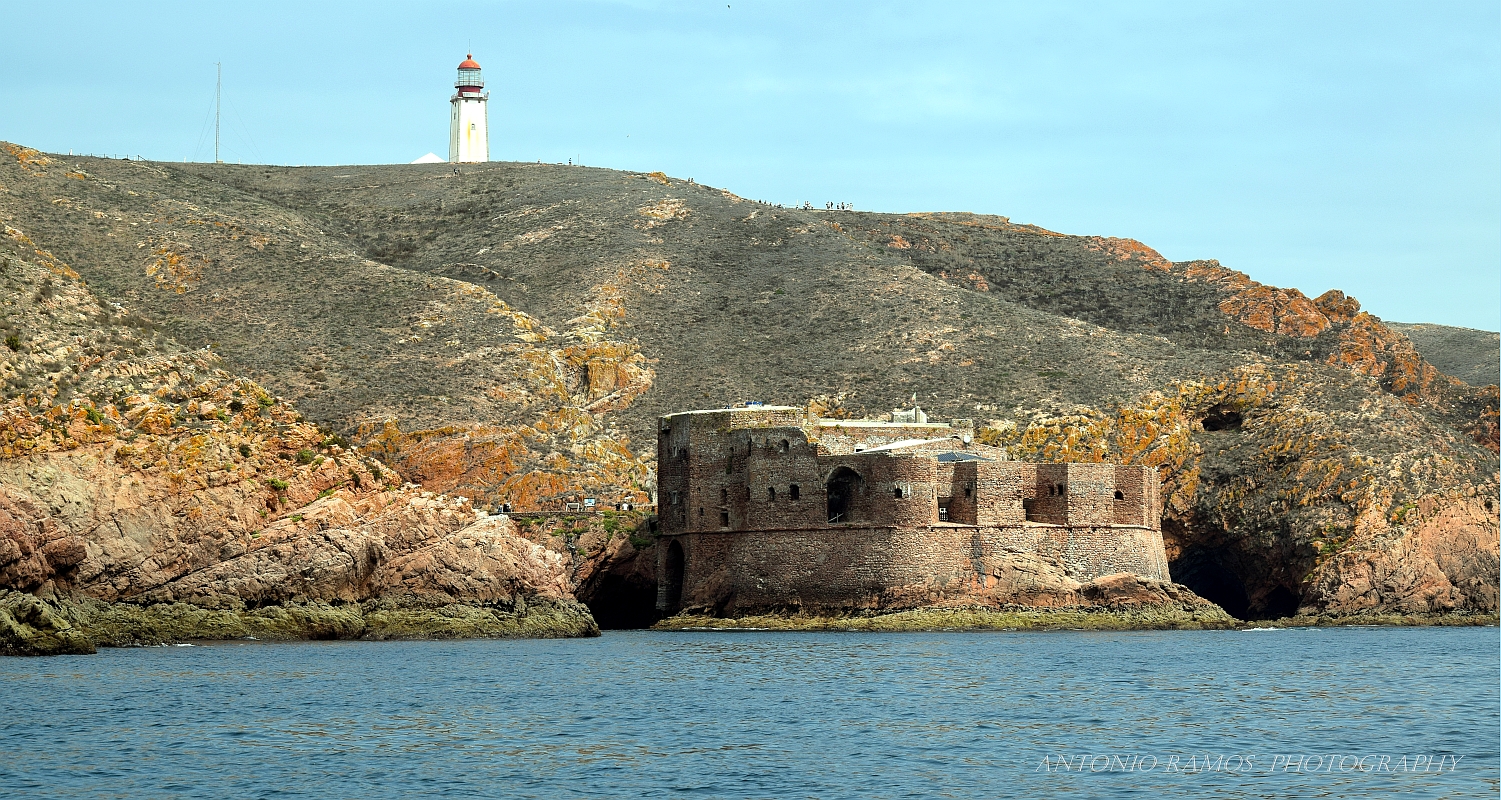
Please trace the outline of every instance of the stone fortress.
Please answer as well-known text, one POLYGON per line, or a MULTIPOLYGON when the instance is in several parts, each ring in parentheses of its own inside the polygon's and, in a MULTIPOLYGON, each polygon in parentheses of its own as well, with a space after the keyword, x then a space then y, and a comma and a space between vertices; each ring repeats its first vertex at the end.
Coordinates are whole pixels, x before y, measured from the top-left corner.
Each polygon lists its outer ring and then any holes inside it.
POLYGON ((920 409, 893 412, 892 421, 819 418, 798 407, 752 405, 740 408, 683 412, 658 419, 658 611, 670 613, 689 608, 717 614, 776 609, 859 609, 915 605, 984 588, 996 578, 987 565, 1020 554, 1035 556, 1080 582, 1120 572, 1168 581, 1157 473, 1152 467, 1077 463, 1042 464, 1010 461, 1003 449, 975 443, 973 421, 930 422, 920 409))

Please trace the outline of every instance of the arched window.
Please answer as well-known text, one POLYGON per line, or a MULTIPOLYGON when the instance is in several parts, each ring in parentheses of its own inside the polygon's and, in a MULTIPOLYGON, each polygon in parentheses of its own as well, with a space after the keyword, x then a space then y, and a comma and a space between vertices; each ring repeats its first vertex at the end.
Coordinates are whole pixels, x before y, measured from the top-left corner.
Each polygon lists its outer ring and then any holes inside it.
POLYGON ((894 488, 893 492, 895 499, 902 499, 904 495, 902 487, 899 486, 894 488))
POLYGON ((1124 499, 1123 491, 1117 490, 1114 493, 1114 499, 1119 501, 1124 499))

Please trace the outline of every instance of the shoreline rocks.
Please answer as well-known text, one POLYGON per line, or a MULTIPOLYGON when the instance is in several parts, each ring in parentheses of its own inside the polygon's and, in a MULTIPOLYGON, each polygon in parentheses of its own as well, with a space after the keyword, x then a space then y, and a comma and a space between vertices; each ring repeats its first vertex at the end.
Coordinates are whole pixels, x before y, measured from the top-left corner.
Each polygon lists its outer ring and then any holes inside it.
POLYGON ((825 631, 880 633, 907 632, 1062 631, 1239 630, 1306 627, 1477 627, 1498 625, 1497 615, 1482 613, 1383 615, 1371 614, 1302 616, 1266 621, 1239 621, 1215 607, 1112 609, 1093 607, 1043 608, 926 608, 867 614, 840 614, 770 613, 730 618, 684 613, 657 622, 650 630, 688 632, 717 631, 802 632, 825 631))
POLYGON ((599 629, 586 607, 570 599, 517 599, 513 604, 445 603, 409 598, 388 598, 360 603, 314 602, 268 606, 254 609, 213 609, 181 602, 140 605, 83 598, 43 600, 21 592, 0 593, 0 655, 93 654, 98 647, 148 646, 195 640, 231 640, 252 638, 265 641, 497 638, 566 638, 599 636, 599 629))

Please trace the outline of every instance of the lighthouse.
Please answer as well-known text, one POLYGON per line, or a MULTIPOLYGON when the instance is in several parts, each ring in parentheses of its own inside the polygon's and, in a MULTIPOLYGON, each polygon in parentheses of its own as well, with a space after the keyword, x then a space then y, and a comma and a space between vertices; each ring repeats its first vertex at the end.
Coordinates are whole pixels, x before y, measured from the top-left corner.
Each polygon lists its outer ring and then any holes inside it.
POLYGON ((459 65, 454 95, 451 99, 451 116, 449 162, 484 162, 488 160, 487 105, 488 94, 483 91, 484 82, 481 76, 481 67, 469 54, 459 65))

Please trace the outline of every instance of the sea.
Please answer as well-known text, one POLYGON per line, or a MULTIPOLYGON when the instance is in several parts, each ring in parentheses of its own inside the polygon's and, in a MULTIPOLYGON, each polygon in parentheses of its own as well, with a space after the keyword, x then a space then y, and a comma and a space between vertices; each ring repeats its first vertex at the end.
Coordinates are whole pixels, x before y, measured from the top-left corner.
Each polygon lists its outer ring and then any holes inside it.
POLYGON ((1323 628, 1188 632, 801 633, 619 631, 595 639, 268 643, 249 641, 102 650, 95 656, 0 659, 0 798, 1284 798, 1496 798, 1501 727, 1497 628, 1479 628, 1323 628))

